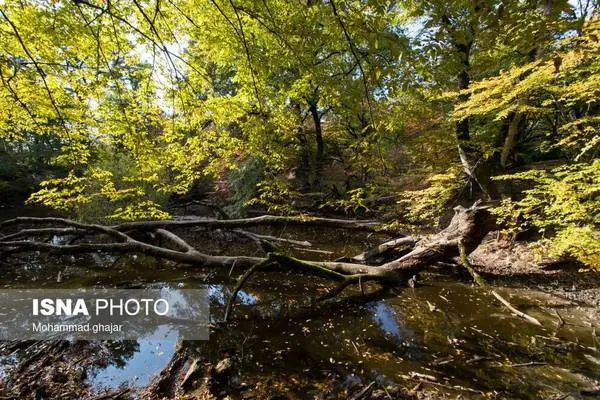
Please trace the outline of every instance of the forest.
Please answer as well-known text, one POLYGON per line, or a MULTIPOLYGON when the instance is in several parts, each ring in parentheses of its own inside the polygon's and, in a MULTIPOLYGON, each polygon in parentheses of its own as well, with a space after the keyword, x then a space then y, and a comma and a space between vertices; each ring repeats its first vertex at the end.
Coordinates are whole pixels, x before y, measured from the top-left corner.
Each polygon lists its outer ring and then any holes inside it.
POLYGON ((204 341, 160 340, 161 352, 150 350, 157 340, 147 337, 134 341, 9 340, 0 342, 0 399, 455 399, 576 399, 600 397, 600 349, 597 334, 600 305, 600 1, 591 0, 0 0, 0 262, 3 288, 209 288, 211 339, 204 341))

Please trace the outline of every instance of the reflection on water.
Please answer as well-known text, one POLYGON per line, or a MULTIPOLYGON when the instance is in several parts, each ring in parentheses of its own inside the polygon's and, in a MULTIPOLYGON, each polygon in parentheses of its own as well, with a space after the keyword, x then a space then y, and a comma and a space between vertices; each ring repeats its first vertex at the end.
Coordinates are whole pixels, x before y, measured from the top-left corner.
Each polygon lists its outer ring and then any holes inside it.
POLYGON ((16 356, 14 355, 8 355, 10 356, 0 358, 0 381, 1 381, 6 377, 8 373, 8 369, 12 366, 18 361, 16 356))
MULTIPOLYGON (((594 361, 600 358, 589 328, 584 326, 576 308, 560 309, 566 325, 556 329, 554 318, 533 305, 538 302, 528 294, 511 299, 516 306, 526 309, 543 323, 545 328, 535 327, 504 311, 478 288, 463 284, 430 281, 424 286, 383 300, 342 302, 298 313, 299 305, 292 307, 297 313, 273 312, 285 305, 306 299, 306 286, 311 283, 304 278, 294 277, 297 291, 289 291, 286 302, 282 301, 282 287, 256 282, 266 289, 261 292, 252 287, 252 301, 260 300, 256 306, 244 308, 228 329, 212 333, 209 340, 186 343, 198 356, 213 363, 219 360, 223 351, 232 351, 243 359, 243 381, 252 386, 277 378, 278 385, 296 394, 297 398, 317 397, 324 384, 336 380, 335 388, 342 390, 358 383, 365 384, 373 381, 413 386, 412 373, 431 376, 444 385, 461 385, 477 392, 463 393, 464 398, 481 398, 481 393, 511 393, 507 398, 538 399, 588 386, 593 379, 600 379, 600 371, 594 361), (540 364, 523 367, 512 366, 535 361, 540 364)), ((97 391, 128 385, 138 389, 146 386, 168 363, 175 351, 177 339, 176 333, 159 328, 140 340, 105 343, 107 365, 89 371, 88 382, 97 391)), ((212 313, 220 314, 230 294, 230 289, 221 285, 210 285, 212 313)), ((358 295, 359 291, 350 289, 348 293, 358 295)))
POLYGON ((258 297, 252 293, 248 293, 242 290, 240 290, 237 296, 237 300, 246 305, 252 305, 257 303, 258 301, 258 297))
POLYGON ((372 318, 385 333, 394 337, 397 341, 401 342, 408 336, 413 336, 414 332, 411 331, 401 322, 397 312, 390 305, 383 301, 368 303, 368 308, 372 314, 372 318))
MULTIPOLYGON (((223 285, 217 284, 211 284, 207 285, 209 297, 210 301, 220 305, 225 305, 228 301, 231 294, 230 290, 223 285)), ((252 305, 258 303, 258 296, 252 293, 247 292, 243 290, 239 290, 237 297, 237 302, 246 305, 252 305)))
MULTIPOLYGON (((112 390, 125 385, 141 388, 149 384, 153 377, 165 367, 175 352, 178 336, 176 331, 171 330, 164 326, 160 327, 150 334, 134 342, 135 350, 125 357, 114 357, 106 368, 98 368, 92 372, 89 382, 92 386, 99 390, 107 389, 112 390)), ((223 305, 229 300, 230 290, 223 285, 207 285, 210 301, 218 305, 223 305)), ((259 298, 253 294, 240 290, 238 294, 238 301, 242 304, 248 305, 255 304, 259 298)), ((111 348, 115 356, 121 352, 123 348, 118 345, 111 348)), ((167 284, 158 285, 156 282, 152 287, 163 287, 167 284)), ((114 342, 120 344, 132 341, 114 342)))
POLYGON ((153 377, 166 366, 175 352, 177 340, 177 333, 162 326, 150 334, 136 341, 113 342, 113 351, 117 354, 133 344, 135 350, 123 357, 112 360, 106 368, 97 369, 90 374, 89 383, 98 390, 108 389, 113 390, 125 385, 141 388, 149 384, 153 377))
POLYGON ((227 297, 224 291, 224 286, 222 285, 209 284, 207 287, 208 289, 209 297, 211 302, 221 305, 225 305, 227 301, 227 297))

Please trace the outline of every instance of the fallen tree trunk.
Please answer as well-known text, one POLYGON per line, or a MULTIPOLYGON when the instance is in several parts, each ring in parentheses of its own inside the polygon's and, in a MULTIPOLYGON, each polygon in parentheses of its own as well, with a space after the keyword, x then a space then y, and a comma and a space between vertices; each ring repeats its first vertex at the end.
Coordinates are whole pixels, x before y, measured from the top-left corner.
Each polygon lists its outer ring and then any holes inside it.
POLYGON ((417 240, 409 235, 404 237, 398 238, 385 242, 351 258, 344 257, 338 261, 345 261, 370 264, 381 264, 381 260, 392 257, 395 255, 399 254, 399 250, 409 249, 413 248, 417 240))
POLYGON ((491 219, 486 207, 482 207, 477 204, 470 208, 459 206, 454 208, 455 214, 448 226, 443 230, 436 234, 418 241, 412 251, 397 259, 377 267, 406 274, 416 272, 439 261, 451 260, 459 255, 459 243, 463 244, 468 253, 472 252, 481 242, 494 225, 493 219, 491 219))
POLYGON ((476 248, 490 228, 490 219, 486 208, 476 205, 470 208, 456 207, 454 216, 448 226, 436 235, 418 240, 411 238, 398 239, 394 242, 414 243, 413 249, 401 257, 378 266, 366 265, 352 258, 349 262, 336 261, 308 262, 274 252, 269 253, 268 257, 226 256, 204 254, 171 230, 175 228, 205 227, 235 230, 240 227, 288 223, 349 229, 374 229, 378 224, 371 222, 324 219, 309 217, 286 217, 268 216, 238 220, 151 221, 134 222, 111 226, 88 224, 61 218, 18 218, 0 223, 0 231, 16 225, 20 230, 0 236, 0 252, 9 255, 31 250, 56 254, 68 254, 101 252, 122 253, 139 253, 176 262, 180 264, 212 268, 247 269, 259 264, 261 269, 285 268, 335 281, 338 285, 327 298, 337 294, 350 285, 372 281, 387 285, 399 285, 406 282, 409 277, 437 262, 451 259, 459 255, 459 242, 470 252, 476 248), (57 243, 48 238, 49 234, 65 235, 70 233, 77 234, 80 239, 89 238, 86 242, 73 244, 69 241, 65 244, 57 243), (149 237, 160 240, 160 244, 150 243, 134 238, 134 232, 150 233, 149 237))
MULTIPOLYGON (((122 232, 133 231, 152 231, 156 229, 191 228, 223 229, 244 228, 262 226, 298 226, 321 227, 396 234, 401 233, 394 229, 390 228, 381 223, 375 221, 326 218, 317 217, 309 215, 287 216, 264 215, 258 217, 235 219, 221 219, 203 218, 145 221, 126 222, 118 225, 110 226, 111 229, 122 232)), ((19 224, 64 223, 65 219, 61 218, 33 217, 19 217, 0 223, 0 229, 8 225, 19 224)))

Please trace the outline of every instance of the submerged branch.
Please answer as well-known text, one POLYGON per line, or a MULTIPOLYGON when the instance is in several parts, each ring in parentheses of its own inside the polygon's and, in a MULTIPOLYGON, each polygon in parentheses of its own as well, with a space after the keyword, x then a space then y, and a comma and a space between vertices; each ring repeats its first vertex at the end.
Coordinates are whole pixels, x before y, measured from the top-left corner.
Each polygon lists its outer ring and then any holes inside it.
POLYGON ((486 281, 474 270, 470 263, 468 259, 467 253, 463 244, 459 241, 458 246, 460 254, 460 259, 462 264, 467 270, 473 278, 476 283, 481 287, 487 290, 498 300, 505 306, 514 314, 519 317, 522 318, 535 325, 542 326, 542 324, 535 318, 517 309, 513 306, 510 303, 494 290, 490 288, 486 281))
POLYGON ((230 298, 226 306, 223 323, 227 323, 232 310, 233 305, 236 299, 239 292, 244 284, 255 271, 256 270, 266 266, 272 262, 269 255, 268 258, 254 265, 250 268, 239 278, 230 298))

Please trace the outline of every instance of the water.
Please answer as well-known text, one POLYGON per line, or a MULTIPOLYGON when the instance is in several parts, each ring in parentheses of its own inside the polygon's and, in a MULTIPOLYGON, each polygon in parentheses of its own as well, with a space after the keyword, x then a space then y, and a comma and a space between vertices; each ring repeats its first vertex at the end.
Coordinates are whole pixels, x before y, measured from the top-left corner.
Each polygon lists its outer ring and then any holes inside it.
MULTIPOLYGON (((538 327, 512 315, 487 293, 468 282, 456 282, 456 278, 439 275, 428 276, 421 287, 374 294, 379 288, 375 285, 365 285, 368 294, 364 298, 356 288, 350 288, 334 302, 316 305, 311 301, 330 286, 329 282, 284 272, 254 274, 240 293, 229 329, 214 332, 208 341, 188 343, 195 354, 208 364, 218 362, 224 352, 235 353, 240 359, 242 380, 260 397, 269 393, 284 393, 290 398, 344 398, 352 388, 375 381, 381 386, 396 385, 410 388, 424 380, 426 389, 455 397, 460 394, 465 398, 491 397, 532 399, 545 398, 593 386, 600 377, 600 355, 585 309, 535 291, 498 289, 515 306, 539 319, 544 326, 538 327), (558 311, 566 324, 559 327, 553 309, 558 311)), ((61 257, 54 261, 31 259, 6 271, 0 284, 4 287, 90 287, 94 286, 147 287, 174 286, 192 288, 208 284, 212 318, 220 320, 235 281, 227 276, 229 272, 177 267, 168 262, 133 256, 118 258, 108 255, 61 257)), ((101 345, 103 361, 88 371, 86 382, 98 392, 128 386, 137 390, 147 386, 168 363, 177 345, 176 337, 156 341, 161 332, 153 332, 137 341, 106 343, 101 345)), ((329 259, 358 253, 369 244, 380 241, 381 237, 304 229, 292 231, 288 228, 286 233, 295 239, 312 241, 317 249, 331 251, 329 259)), ((203 250, 231 254, 259 254, 252 244, 222 236, 203 240, 203 250)), ((293 253, 306 258, 322 259, 325 255, 286 248, 293 253)), ((267 229, 265 233, 275 235, 283 233, 278 229, 267 229)), ((10 365, 12 355, 4 357, 2 365, 10 365)), ((243 272, 233 271, 233 279, 243 272)))
POLYGON ((136 341, 128 341, 124 344, 133 344, 135 351, 121 363, 113 362, 107 366, 93 370, 88 381, 91 385, 98 389, 111 390, 115 390, 123 386, 127 386, 137 388, 143 388, 149 384, 154 374, 166 367, 169 361, 176 351, 177 336, 175 332, 159 328, 153 332, 136 341))

